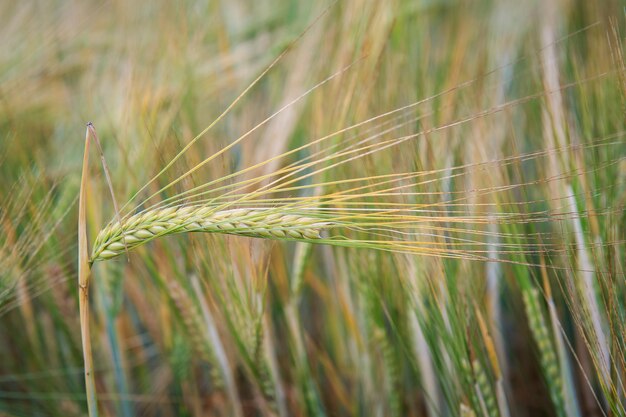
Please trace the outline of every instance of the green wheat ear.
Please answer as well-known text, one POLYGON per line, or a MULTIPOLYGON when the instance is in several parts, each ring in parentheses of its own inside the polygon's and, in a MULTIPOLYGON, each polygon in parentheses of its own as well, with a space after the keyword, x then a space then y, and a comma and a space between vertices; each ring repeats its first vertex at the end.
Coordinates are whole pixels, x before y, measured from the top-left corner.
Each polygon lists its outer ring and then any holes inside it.
POLYGON ((302 215, 292 210, 253 208, 242 208, 216 211, 214 208, 205 206, 187 206, 171 208, 150 210, 132 216, 121 224, 116 222, 107 226, 98 234, 92 251, 91 262, 114 258, 124 253, 126 248, 133 249, 157 237, 176 233, 195 232, 221 233, 273 239, 314 240, 321 238, 320 230, 333 224, 318 218, 302 215))

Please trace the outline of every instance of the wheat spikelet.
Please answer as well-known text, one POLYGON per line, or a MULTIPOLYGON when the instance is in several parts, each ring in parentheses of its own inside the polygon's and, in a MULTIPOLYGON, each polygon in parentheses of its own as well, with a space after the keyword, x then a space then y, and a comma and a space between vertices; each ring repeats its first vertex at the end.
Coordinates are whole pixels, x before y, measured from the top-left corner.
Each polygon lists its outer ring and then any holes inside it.
POLYGON ((523 297, 525 308, 529 321, 529 326, 539 350, 540 360, 550 393, 558 415, 561 416, 565 415, 565 404, 563 396, 563 381, 555 347, 551 338, 545 318, 539 302, 539 294, 537 289, 533 288, 524 292, 523 297))
POLYGON ((214 353, 207 343, 207 339, 201 319, 191 299, 182 286, 176 281, 171 279, 166 282, 169 294, 180 314, 185 328, 186 328, 192 347, 200 358, 211 365, 210 371, 212 380, 216 387, 223 388, 223 381, 216 363, 217 363, 214 353))
POLYGON ((231 234, 273 239, 293 239, 308 240, 321 239, 320 230, 332 223, 322 221, 318 218, 303 216, 292 210, 283 210, 260 208, 241 208, 216 211, 214 208, 205 206, 186 206, 172 208, 148 210, 130 217, 121 224, 118 221, 107 226, 97 236, 92 253, 91 262, 113 258, 123 253, 127 248, 132 249, 160 236, 186 232, 207 232, 231 234))

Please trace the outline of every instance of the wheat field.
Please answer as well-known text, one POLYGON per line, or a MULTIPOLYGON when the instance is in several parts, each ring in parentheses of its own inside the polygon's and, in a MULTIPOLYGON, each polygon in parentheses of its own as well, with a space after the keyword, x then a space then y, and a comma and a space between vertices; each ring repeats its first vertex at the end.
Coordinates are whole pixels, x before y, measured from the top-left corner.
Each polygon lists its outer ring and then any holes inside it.
POLYGON ((149 2, 44 0, 0 3, 0 416, 362 416, 557 417, 626 416, 626 69, 624 47, 626 9, 621 1, 355 0, 308 2, 294 0, 149 2))

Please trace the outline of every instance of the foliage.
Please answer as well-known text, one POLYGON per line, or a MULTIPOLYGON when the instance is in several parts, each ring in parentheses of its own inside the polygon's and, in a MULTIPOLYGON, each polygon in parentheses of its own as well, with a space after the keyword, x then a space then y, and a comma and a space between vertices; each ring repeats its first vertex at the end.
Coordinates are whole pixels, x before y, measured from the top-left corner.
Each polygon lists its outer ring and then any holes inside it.
MULTIPOLYGON (((331 416, 364 415, 417 416, 626 415, 625 373, 626 147, 625 135, 626 77, 623 55, 624 12, 615 1, 339 1, 328 4, 283 0, 199 2, 3 2, 0 7, 0 337, 0 416, 85 416, 87 409, 78 308, 77 232, 78 198, 86 122, 95 123, 123 219, 168 207, 204 207, 212 213, 243 208, 256 229, 269 211, 315 218, 323 226, 319 238, 278 240, 216 233, 153 234, 148 242, 115 259, 93 263, 91 282, 91 338, 99 412, 105 416, 298 415, 331 416)), ((90 250, 103 227, 116 228, 116 210, 94 147, 89 171, 86 204, 90 250)))

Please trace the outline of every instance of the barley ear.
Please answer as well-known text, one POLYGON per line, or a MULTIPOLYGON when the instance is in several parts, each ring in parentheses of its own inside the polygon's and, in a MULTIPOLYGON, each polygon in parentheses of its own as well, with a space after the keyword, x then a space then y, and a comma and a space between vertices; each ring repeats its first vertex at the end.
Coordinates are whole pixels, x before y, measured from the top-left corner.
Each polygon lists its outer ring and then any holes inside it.
POLYGON ((93 372, 93 360, 90 340, 89 319, 89 297, 88 290, 91 271, 90 272, 89 256, 87 240, 86 209, 86 188, 88 169, 89 141, 91 122, 87 126, 79 198, 78 233, 78 275, 79 309, 81 333, 81 337, 83 352, 87 401, 88 407, 89 417, 96 417, 98 413, 96 396, 95 383, 93 372))

